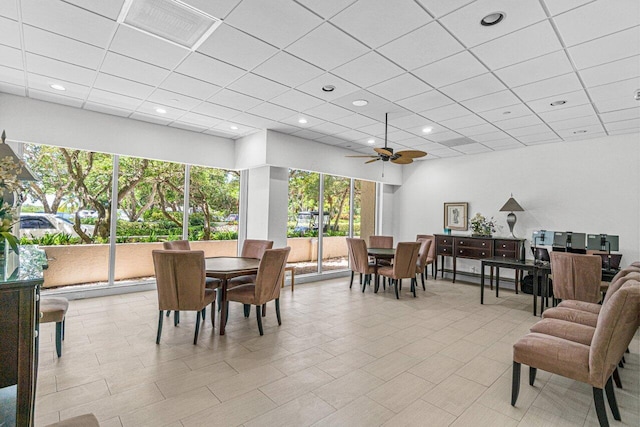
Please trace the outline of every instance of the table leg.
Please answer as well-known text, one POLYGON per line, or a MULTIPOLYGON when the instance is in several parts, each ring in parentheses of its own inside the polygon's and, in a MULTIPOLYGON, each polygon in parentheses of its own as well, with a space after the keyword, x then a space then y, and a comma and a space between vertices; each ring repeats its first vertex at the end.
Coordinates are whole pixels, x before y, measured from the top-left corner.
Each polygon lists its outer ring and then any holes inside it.
POLYGON ((499 277, 500 267, 496 267, 496 298, 500 297, 499 296, 499 277))
POLYGON ((455 283, 456 275, 456 258, 457 257, 453 256, 453 276, 452 283, 455 283))
POLYGON ((539 284, 538 282, 539 272, 536 268, 533 271, 533 282, 534 280, 533 287, 533 315, 537 317, 537 296, 539 292, 539 284))
POLYGON ((481 264, 481 304, 484 304, 484 292, 485 274, 485 266, 483 262, 481 264))
POLYGON ((519 280, 521 272, 521 270, 517 270, 516 268, 515 273, 515 293, 518 294, 518 288, 519 280))
POLYGON ((226 295, 227 287, 227 279, 223 279, 221 287, 221 295, 220 328, 220 336, 225 335, 225 331, 227 316, 227 299, 226 295))
POLYGON ((543 289, 541 293, 541 303, 540 307, 541 311, 541 317, 543 313, 545 308, 545 301, 547 300, 548 296, 548 275, 544 273, 543 280, 543 289))
POLYGON ((291 290, 292 294, 294 292, 295 276, 295 267, 290 271, 291 275, 291 290))
POLYGON ((490 268, 490 290, 493 290, 493 284, 494 272, 494 268, 492 265, 490 268))

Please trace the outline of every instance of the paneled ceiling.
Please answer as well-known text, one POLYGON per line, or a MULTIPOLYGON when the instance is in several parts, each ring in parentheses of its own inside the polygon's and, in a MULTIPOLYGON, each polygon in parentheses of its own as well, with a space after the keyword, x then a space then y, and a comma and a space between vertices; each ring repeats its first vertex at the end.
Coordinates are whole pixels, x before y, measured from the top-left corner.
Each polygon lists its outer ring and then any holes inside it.
POLYGON ((384 143, 384 114, 389 111, 389 145, 395 149, 417 149, 427 151, 432 159, 595 137, 640 132, 640 102, 633 98, 640 85, 640 2, 636 0, 392 0, 182 0, 188 5, 223 21, 195 51, 136 30, 117 21, 125 0, 0 0, 0 91, 80 108, 235 139, 266 128, 365 153, 384 143), (504 13, 504 19, 495 26, 481 26, 480 19, 495 12, 504 13), (364 106, 354 106, 355 99, 369 102, 364 106), (322 90, 327 84, 336 87, 331 93, 322 90), (55 90, 51 85, 62 85, 66 90, 55 90))

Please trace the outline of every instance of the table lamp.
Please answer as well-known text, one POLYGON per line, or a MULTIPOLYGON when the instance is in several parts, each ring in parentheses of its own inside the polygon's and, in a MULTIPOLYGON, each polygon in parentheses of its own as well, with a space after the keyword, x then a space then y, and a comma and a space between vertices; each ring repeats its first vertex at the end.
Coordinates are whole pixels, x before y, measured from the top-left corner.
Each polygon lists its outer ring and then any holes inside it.
POLYGON ((504 211, 511 212, 507 216, 507 221, 512 237, 516 238, 514 237, 513 231, 516 221, 516 215, 512 212, 517 211, 525 211, 514 198, 511 193, 511 196, 500 210, 501 212, 504 211))

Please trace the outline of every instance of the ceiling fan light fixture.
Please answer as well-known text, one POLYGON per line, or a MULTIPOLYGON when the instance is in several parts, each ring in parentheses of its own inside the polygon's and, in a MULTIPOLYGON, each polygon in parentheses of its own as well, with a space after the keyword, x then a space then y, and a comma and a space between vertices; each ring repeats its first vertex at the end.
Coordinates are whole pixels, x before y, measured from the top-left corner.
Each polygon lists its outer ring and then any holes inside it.
POLYGON ((501 22, 506 16, 507 15, 503 12, 494 12, 487 15, 483 18, 482 18, 480 22, 482 26, 492 26, 497 24, 501 22))
POLYGON ((354 100, 352 103, 354 106, 361 107, 368 105, 368 101, 367 101, 363 99, 358 99, 360 100, 354 100))

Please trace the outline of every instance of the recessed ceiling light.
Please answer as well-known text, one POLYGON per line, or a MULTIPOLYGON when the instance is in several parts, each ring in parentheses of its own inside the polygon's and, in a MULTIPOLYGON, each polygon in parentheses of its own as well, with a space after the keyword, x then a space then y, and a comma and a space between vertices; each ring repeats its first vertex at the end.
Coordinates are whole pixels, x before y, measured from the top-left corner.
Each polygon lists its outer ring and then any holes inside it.
POLYGON ((65 91, 66 89, 65 87, 59 84, 52 84, 49 86, 53 89, 60 91, 65 91))
POLYGON ((326 85, 322 87, 322 90, 325 92, 331 92, 335 90, 335 86, 331 85, 326 85))
POLYGON ((587 133, 587 131, 585 130, 576 130, 578 131, 574 131, 573 134, 580 134, 587 133))
POLYGON ((503 20, 505 18, 506 14, 503 12, 495 12, 485 16, 480 22, 482 26, 492 26, 497 24, 503 20))
POLYGON ((167 110, 162 108, 155 108, 155 110, 157 113, 164 114, 168 111, 167 110))
POLYGON ((237 130, 239 129, 238 126, 234 125, 231 125, 230 128, 232 130, 237 130))
POLYGON ((422 129, 422 132, 425 133, 431 133, 433 129, 432 127, 426 127, 422 129))
POLYGON ((511 111, 505 111, 504 110, 503 115, 506 115, 511 114, 511 111))
POLYGON ((368 101, 361 99, 360 100, 356 100, 351 103, 355 106, 356 106, 360 107, 365 106, 368 104, 368 101))
POLYGON ((562 100, 557 100, 559 101, 555 101, 549 104, 552 106, 558 106, 563 105, 568 101, 562 100))
POLYGON ((374 144, 375 142, 375 140, 373 139, 369 139, 367 142, 370 144, 374 144))
POLYGON ((307 123, 307 119, 303 118, 300 118, 298 121, 298 123, 302 124, 306 124, 307 123))

